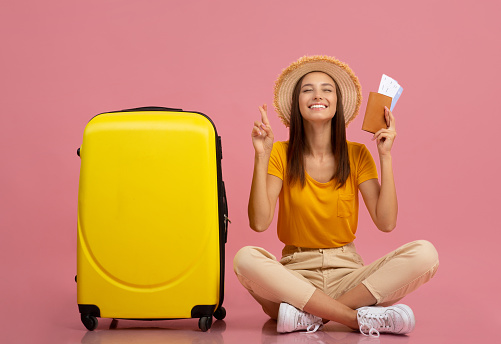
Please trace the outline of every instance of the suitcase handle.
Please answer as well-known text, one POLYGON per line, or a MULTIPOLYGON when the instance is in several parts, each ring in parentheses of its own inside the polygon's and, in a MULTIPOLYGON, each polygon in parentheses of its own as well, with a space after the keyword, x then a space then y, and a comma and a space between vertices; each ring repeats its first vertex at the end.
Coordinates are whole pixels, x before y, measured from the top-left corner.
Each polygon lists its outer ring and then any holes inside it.
POLYGON ((183 111, 182 109, 176 108, 172 108, 153 106, 149 106, 145 107, 137 107, 139 108, 126 109, 119 112, 127 112, 146 111, 183 111))

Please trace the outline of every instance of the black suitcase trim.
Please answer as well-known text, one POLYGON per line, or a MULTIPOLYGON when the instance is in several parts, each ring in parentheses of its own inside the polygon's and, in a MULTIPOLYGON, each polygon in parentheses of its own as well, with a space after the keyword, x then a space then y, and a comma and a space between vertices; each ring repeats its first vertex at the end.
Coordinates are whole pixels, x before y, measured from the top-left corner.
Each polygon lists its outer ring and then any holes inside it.
POLYGON ((85 304, 78 304, 79 312, 83 315, 89 315, 97 317, 100 317, 100 311, 99 307, 95 305, 85 304))
POLYGON ((215 312, 216 306, 217 305, 197 305, 196 307, 195 305, 191 311, 191 317, 194 318, 200 318, 206 316, 213 316, 211 315, 215 312))

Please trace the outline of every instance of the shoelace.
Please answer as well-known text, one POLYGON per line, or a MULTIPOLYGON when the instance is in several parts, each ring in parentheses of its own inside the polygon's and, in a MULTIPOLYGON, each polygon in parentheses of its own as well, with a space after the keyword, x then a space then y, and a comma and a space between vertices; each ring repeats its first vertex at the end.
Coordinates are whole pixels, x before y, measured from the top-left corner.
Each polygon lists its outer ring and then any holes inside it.
POLYGON ((359 328, 361 333, 366 336, 377 337, 381 336, 378 330, 392 327, 391 326, 388 315, 384 314, 365 314, 360 317, 360 324, 359 328), (364 333, 367 331, 368 329, 368 334, 364 333))
POLYGON ((317 324, 312 324, 307 327, 307 332, 303 332, 306 334, 310 334, 315 332, 323 325, 321 324, 315 323, 317 324), (313 330, 310 328, 314 327, 313 330))
POLYGON ((311 324, 306 328, 308 332, 302 332, 308 334, 316 332, 323 324, 324 323, 319 322, 315 319, 316 317, 310 314, 306 313, 303 313, 298 316, 298 325, 306 326, 307 324, 311 324))

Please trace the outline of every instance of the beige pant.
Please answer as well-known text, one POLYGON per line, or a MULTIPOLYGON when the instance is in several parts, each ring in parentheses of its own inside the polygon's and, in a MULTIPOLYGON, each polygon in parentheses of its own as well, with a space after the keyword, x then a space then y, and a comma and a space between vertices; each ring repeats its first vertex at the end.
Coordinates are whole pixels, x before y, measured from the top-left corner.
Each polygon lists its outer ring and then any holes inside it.
POLYGON ((240 282, 261 305, 266 313, 272 317, 276 316, 277 303, 286 302, 302 310, 316 289, 321 290, 334 299, 339 297, 361 283, 365 285, 375 298, 378 305, 384 306, 393 304, 431 279, 439 266, 438 254, 434 246, 428 241, 420 240, 405 245, 370 264, 365 266, 353 243, 338 248, 322 249, 299 248, 292 246, 285 246, 282 252, 283 258, 279 261, 271 254, 262 248, 248 246, 241 249, 234 258, 234 270, 240 282))

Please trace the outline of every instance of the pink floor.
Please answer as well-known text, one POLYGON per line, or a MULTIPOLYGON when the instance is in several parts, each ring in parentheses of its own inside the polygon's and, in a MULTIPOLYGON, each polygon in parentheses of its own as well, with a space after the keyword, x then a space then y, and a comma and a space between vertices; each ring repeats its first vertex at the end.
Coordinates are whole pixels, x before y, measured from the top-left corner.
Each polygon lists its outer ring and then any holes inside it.
MULTIPOLYGON (((111 319, 99 319, 98 329, 90 333, 84 328, 80 321, 76 303, 76 287, 71 275, 58 274, 56 271, 52 276, 38 276, 34 274, 17 277, 25 281, 12 288, 2 280, 3 286, 0 343, 125 343, 139 343, 143 344, 164 343, 302 343, 310 342, 323 343, 500 343, 499 336, 496 332, 501 324, 501 319, 493 305, 500 305, 497 295, 493 303, 466 301, 464 286, 446 292, 448 280, 439 274, 427 285, 403 300, 413 308, 417 323, 415 330, 407 336, 383 335, 379 338, 368 338, 341 325, 333 323, 327 324, 324 329, 313 334, 294 333, 280 335, 275 332, 276 323, 268 319, 249 295, 238 285, 235 277, 228 272, 225 305, 227 316, 224 321, 215 321, 210 332, 202 333, 198 328, 196 319, 145 322, 128 320, 119 320, 117 328, 110 329, 111 319)), ((70 272, 71 262, 61 262, 62 271, 70 272)), ((476 300, 486 300, 479 293, 476 300)))

